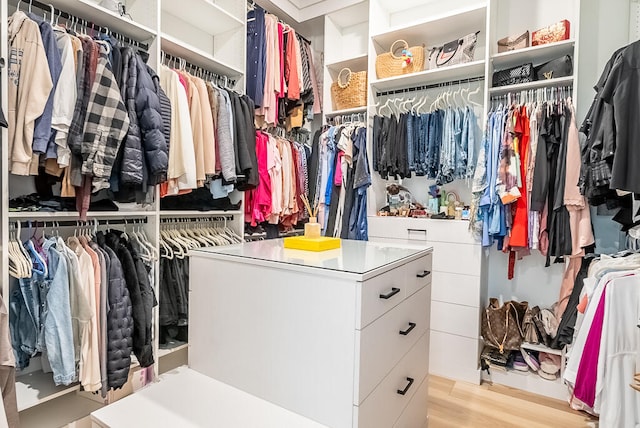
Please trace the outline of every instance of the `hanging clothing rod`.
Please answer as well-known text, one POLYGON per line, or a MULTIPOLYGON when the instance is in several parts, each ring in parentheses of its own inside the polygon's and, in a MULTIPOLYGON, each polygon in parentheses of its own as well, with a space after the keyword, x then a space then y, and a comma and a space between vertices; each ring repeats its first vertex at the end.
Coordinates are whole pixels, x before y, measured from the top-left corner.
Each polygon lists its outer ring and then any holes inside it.
POLYGON ((444 82, 436 84, 418 86, 400 89, 388 91, 381 92, 377 92, 376 97, 398 94, 425 90, 444 87, 452 85, 482 81, 486 78, 483 76, 478 76, 474 77, 456 80, 444 82))
POLYGON ((533 93, 534 95, 542 91, 546 92, 548 94, 558 90, 567 92, 570 97, 573 91, 573 83, 569 83, 561 86, 542 87, 527 89, 517 90, 499 93, 491 96, 491 100, 498 100, 507 98, 510 95, 519 95, 523 93, 533 93))
MULTIPOLYGON (((49 224, 52 227, 84 227, 96 225, 125 225, 146 224, 149 220, 145 217, 139 217, 141 218, 118 219, 96 219, 84 221, 77 220, 49 221, 40 220, 36 221, 23 221, 20 223, 22 228, 37 227, 42 227, 46 228, 49 224)), ((10 222, 11 227, 16 222, 10 222)))
POLYGON ((172 62, 177 63, 186 68, 198 70, 202 72, 206 76, 215 79, 219 81, 224 81, 228 82, 230 88, 234 87, 236 83, 236 80, 224 75, 219 74, 206 69, 202 67, 189 62, 185 59, 168 53, 164 51, 161 51, 161 57, 163 63, 167 62, 170 63, 172 62))
POLYGON ((117 36, 116 38, 121 40, 142 50, 148 51, 148 45, 118 33, 112 31, 107 28, 81 18, 77 17, 59 9, 57 9, 48 4, 42 3, 36 0, 25 0, 24 3, 37 8, 45 12, 52 13, 53 17, 58 17, 67 20, 75 20, 86 28, 95 30, 108 35, 112 34, 117 36))
POLYGON ((178 225, 183 223, 192 222, 201 222, 224 221, 230 221, 234 219, 234 215, 217 215, 211 216, 203 215, 203 217, 183 217, 179 216, 173 217, 167 217, 160 219, 161 224, 165 225, 170 224, 178 225))
MULTIPOLYGON (((289 24, 285 22, 276 15, 272 13, 267 11, 253 0, 247 0, 247 6, 252 9, 254 9, 258 7, 275 16, 279 19, 277 20, 284 25, 289 26, 287 27, 293 28, 289 24)), ((297 35, 308 44, 311 45, 311 41, 307 38, 303 36, 296 31, 296 35, 297 35)))

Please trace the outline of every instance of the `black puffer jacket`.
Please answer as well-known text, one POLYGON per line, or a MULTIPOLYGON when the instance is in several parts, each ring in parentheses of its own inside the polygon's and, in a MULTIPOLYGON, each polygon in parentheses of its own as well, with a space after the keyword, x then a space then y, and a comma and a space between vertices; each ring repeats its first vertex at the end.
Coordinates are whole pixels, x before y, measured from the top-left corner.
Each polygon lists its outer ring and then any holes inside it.
POLYGON ((121 149, 120 182, 123 185, 131 185, 138 186, 143 184, 143 158, 142 151, 141 136, 136 109, 136 92, 138 76, 137 61, 137 57, 135 52, 131 47, 126 47, 121 50, 123 67, 122 76, 122 81, 120 86, 121 94, 128 112, 130 122, 128 132, 121 149))
POLYGON ((127 241, 127 248, 131 254, 135 265, 144 313, 144 343, 137 350, 134 342, 134 351, 140 363, 141 367, 148 367, 154 363, 153 346, 152 339, 153 307, 157 306, 157 302, 154 290, 150 283, 147 269, 138 252, 133 247, 130 241, 127 241))
POLYGON ((137 67, 137 80, 135 102, 135 106, 142 139, 142 146, 149 178, 148 185, 155 185, 166 181, 168 166, 168 147, 164 132, 164 126, 162 114, 162 107, 160 101, 160 92, 159 77, 144 61, 138 54, 136 63, 137 67))
POLYGON ((110 259, 109 281, 108 288, 109 310, 107 314, 107 381, 109 389, 119 389, 127 382, 130 367, 133 338, 133 325, 132 308, 128 290, 125 281, 121 264, 115 252, 106 244, 104 235, 98 231, 97 242, 108 255, 110 259))
POLYGON ((119 232, 110 232, 106 237, 107 244, 117 255, 121 263, 125 281, 129 294, 131 302, 133 323, 133 351, 140 363, 144 367, 150 365, 149 358, 153 361, 153 353, 151 347, 151 339, 146 337, 147 329, 145 325, 146 315, 145 307, 135 262, 129 250, 121 239, 119 232))

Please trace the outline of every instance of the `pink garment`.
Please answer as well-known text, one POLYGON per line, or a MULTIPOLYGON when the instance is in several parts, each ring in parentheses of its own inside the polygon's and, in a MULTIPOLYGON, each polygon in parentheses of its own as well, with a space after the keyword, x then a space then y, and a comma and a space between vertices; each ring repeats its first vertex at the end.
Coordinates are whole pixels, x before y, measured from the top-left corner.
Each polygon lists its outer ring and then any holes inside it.
POLYGON ((190 99, 189 95, 190 95, 189 89, 189 85, 186 78, 183 75, 179 70, 174 70, 176 69, 172 70, 177 74, 180 82, 184 88, 186 92, 187 96, 187 99, 190 99))
POLYGON ((585 345, 577 374, 574 392, 575 397, 593 409, 596 395, 596 387, 601 338, 602 335, 605 311, 605 304, 606 288, 605 288, 595 313, 592 325, 586 340, 585 345))
POLYGON ((340 151, 338 151, 338 153, 336 157, 336 164, 334 176, 334 183, 332 183, 336 186, 341 186, 342 184, 342 159, 344 155, 344 152, 340 151))
POLYGON ((268 136, 261 132, 256 132, 256 154, 258 163, 259 181, 258 187, 252 191, 254 194, 254 206, 252 216, 252 225, 266 221, 271 213, 272 198, 271 183, 271 179, 269 173, 267 164, 268 136))
POLYGON ((566 308, 569 299, 572 293, 576 278, 582 264, 583 256, 573 257, 569 258, 569 262, 563 276, 558 303, 555 307, 554 313, 559 323, 566 308))
POLYGON ((275 89, 277 89, 278 98, 284 98, 286 91, 286 85, 284 72, 285 68, 284 59, 284 26, 280 23, 278 23, 278 29, 277 27, 278 35, 278 49, 280 61, 279 62, 279 87, 275 89))
POLYGON ((580 177, 581 159, 581 152, 578 131, 575 120, 575 113, 572 108, 571 122, 568 133, 566 163, 566 180, 564 196, 564 202, 570 215, 570 227, 572 239, 572 255, 584 255, 584 247, 594 244, 595 240, 594 238, 590 216, 590 210, 585 198, 580 192, 578 182, 580 177))

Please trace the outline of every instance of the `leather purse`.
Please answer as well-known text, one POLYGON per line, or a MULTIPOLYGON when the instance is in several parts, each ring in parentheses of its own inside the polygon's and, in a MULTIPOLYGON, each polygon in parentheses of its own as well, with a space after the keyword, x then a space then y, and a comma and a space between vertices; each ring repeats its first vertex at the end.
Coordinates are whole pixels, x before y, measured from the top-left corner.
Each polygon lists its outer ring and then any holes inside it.
POLYGON ((528 306, 528 302, 520 302, 510 301, 500 307, 497 299, 491 297, 489 305, 482 314, 481 334, 486 345, 498 349, 500 353, 512 350, 519 350, 524 337, 524 333, 522 329, 523 320, 528 306))
POLYGON ((427 64, 428 69, 435 69, 455 65, 471 62, 474 60, 477 38, 480 31, 478 31, 447 43, 442 46, 431 48, 429 52, 427 64))
POLYGON ((573 63, 571 55, 565 55, 561 57, 547 62, 535 67, 535 75, 537 80, 548 80, 550 79, 564 77, 573 75, 573 63))
POLYGON ((532 46, 534 46, 562 41, 570 38, 570 22, 567 20, 563 20, 533 32, 532 35, 532 46))
POLYGON ((526 48, 530 46, 530 34, 528 30, 522 34, 515 36, 509 36, 501 39, 497 41, 498 49, 498 53, 502 53, 519 49, 526 48))
POLYGON ((534 68, 532 63, 528 63, 522 65, 494 72, 492 78, 492 86, 497 87, 531 82, 535 80, 534 68))

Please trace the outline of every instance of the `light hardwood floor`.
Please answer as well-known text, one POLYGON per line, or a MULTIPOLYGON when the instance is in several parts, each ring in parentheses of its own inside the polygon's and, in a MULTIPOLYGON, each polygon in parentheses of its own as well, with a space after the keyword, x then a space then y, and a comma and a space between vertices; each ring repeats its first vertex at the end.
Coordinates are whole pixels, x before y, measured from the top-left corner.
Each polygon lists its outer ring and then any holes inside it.
POLYGON ((454 428, 469 427, 478 428, 489 427, 493 428, 520 427, 532 428, 537 427, 579 428, 596 427, 598 423, 584 414, 571 410, 567 403, 503 386, 484 384, 479 386, 432 376, 430 376, 429 407, 429 428, 454 428))

